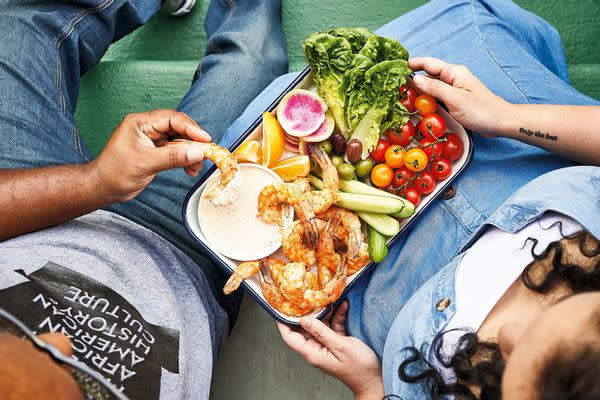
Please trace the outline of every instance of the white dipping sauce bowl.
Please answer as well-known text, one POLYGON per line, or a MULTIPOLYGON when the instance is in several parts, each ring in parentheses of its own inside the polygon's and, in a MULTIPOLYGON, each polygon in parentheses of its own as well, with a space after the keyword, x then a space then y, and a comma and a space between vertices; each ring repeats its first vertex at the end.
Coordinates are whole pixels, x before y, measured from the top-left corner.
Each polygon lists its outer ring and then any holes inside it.
POLYGON ((205 197, 206 187, 210 188, 216 184, 222 175, 218 170, 209 178, 205 185, 199 201, 198 212, 198 223, 209 247, 225 256, 238 261, 246 261, 257 260, 272 254, 281 247, 283 230, 293 222, 293 208, 285 205, 282 210, 283 229, 275 224, 266 223, 257 215, 259 194, 265 186, 284 181, 275 172, 261 165, 245 163, 239 164, 242 182, 241 187, 241 196, 233 204, 217 206, 205 197))

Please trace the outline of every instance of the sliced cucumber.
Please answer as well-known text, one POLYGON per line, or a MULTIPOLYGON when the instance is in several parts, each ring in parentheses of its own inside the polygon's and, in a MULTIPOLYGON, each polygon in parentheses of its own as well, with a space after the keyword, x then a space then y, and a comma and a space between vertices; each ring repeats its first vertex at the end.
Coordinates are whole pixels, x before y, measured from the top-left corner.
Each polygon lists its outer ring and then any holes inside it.
POLYGON ((379 232, 369 225, 367 227, 367 232, 369 251, 370 257, 374 263, 378 263, 384 260, 387 255, 388 251, 386 242, 386 238, 379 232))
POLYGON ((393 214, 402 213, 405 208, 405 203, 399 199, 387 197, 350 193, 338 192, 337 196, 338 198, 337 203, 340 207, 355 211, 360 211, 383 214, 393 214))
POLYGON ((395 219, 387 215, 367 212, 357 212, 356 214, 364 221, 370 226, 385 236, 393 236, 399 233, 400 229, 400 223, 395 219))
MULTIPOLYGON (((356 211, 364 211, 382 214, 391 214, 395 217, 402 218, 407 218, 413 215, 415 211, 415 208, 413 204, 407 200, 401 197, 381 190, 370 186, 361 182, 353 180, 349 181, 344 181, 340 180, 339 185, 340 190, 349 194, 367 195, 373 197, 381 197, 396 200, 402 202, 402 206, 400 210, 395 212, 388 212, 377 208, 373 208, 368 205, 362 208, 352 202, 349 203, 344 200, 351 200, 350 198, 342 199, 344 193, 338 193, 340 200, 338 203, 341 207, 350 209, 356 211), (347 208, 344 204, 348 204, 347 208)), ((311 185, 317 189, 322 190, 323 186, 323 181, 313 175, 309 175, 309 181, 311 185)))

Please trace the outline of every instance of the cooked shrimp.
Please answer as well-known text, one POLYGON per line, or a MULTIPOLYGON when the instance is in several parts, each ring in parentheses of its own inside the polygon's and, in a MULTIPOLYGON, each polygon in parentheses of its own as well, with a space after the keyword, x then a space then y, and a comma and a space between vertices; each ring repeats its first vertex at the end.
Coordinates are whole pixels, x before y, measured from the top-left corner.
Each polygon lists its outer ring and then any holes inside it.
MULTIPOLYGON (((312 228, 308 226, 306 221, 296 220, 289 228, 284 231, 282 242, 282 249, 287 258, 293 262, 303 262, 308 266, 313 266, 316 262, 316 253, 318 242, 318 238, 315 238, 312 234, 312 228)), ((319 232, 324 228, 326 224, 324 221, 318 219, 314 221, 319 232)))
POLYGON ((203 150, 204 159, 208 159, 214 163, 222 174, 219 183, 210 188, 205 188, 206 192, 205 197, 211 201, 214 205, 228 205, 238 200, 241 194, 241 176, 238 163, 234 156, 228 150, 213 143, 207 143, 197 142, 185 139, 176 139, 166 144, 182 144, 193 145, 203 150))
POLYGON ((287 185, 284 183, 277 183, 264 187, 260 192, 258 200, 258 214, 266 223, 275 223, 280 226, 283 226, 282 215, 282 206, 288 201, 288 194, 287 185))
POLYGON ((340 261, 340 257, 336 252, 336 248, 333 235, 337 231, 339 223, 339 219, 335 218, 333 220, 329 220, 325 228, 320 233, 318 243, 317 260, 318 280, 321 287, 322 287, 333 278, 333 272, 337 271, 340 261))
POLYGON ((242 282, 242 281, 259 272, 260 265, 260 261, 247 261, 239 264, 235 269, 233 273, 228 280, 224 286, 223 291, 225 294, 229 294, 238 289, 242 282))
POLYGON ((323 189, 316 193, 308 192, 308 198, 315 213, 318 214, 327 210, 330 206, 336 202, 339 185, 339 179, 337 170, 326 153, 315 144, 309 144, 309 150, 311 155, 323 171, 322 181, 323 179, 323 189))
POLYGON ((302 302, 304 294, 307 290, 317 290, 319 287, 315 274, 311 271, 307 271, 305 263, 289 263, 283 268, 279 279, 274 279, 279 289, 286 298, 296 304, 302 302))
POLYGON ((371 261, 369 253, 368 244, 362 241, 358 255, 354 258, 348 258, 347 269, 348 267, 348 276, 352 275, 359 271, 364 267, 371 261))
MULTIPOLYGON (((241 263, 237 266, 232 274, 224 286, 223 291, 225 294, 229 294, 238 289, 242 282, 244 280, 259 272, 261 260, 255 260, 241 263)), ((271 257, 267 257, 263 260, 267 262, 275 274, 279 275, 285 263, 281 260, 271 257)))
POLYGON ((282 206, 287 203, 293 206, 295 212, 299 219, 305 222, 305 233, 310 236, 310 240, 315 244, 318 236, 317 228, 314 221, 315 215, 311 204, 307 198, 306 193, 310 193, 310 187, 308 181, 300 179, 292 183, 287 184, 283 183, 278 183, 266 186, 259 194, 258 203, 258 214, 265 222, 276 223, 280 226, 283 226, 282 213, 282 206))
POLYGON ((347 251, 349 259, 357 257, 360 250, 361 243, 363 238, 361 222, 355 212, 334 206, 327 210, 317 214, 317 218, 325 220, 332 220, 333 218, 337 218, 344 229, 339 229, 336 235, 336 238, 341 239, 345 239, 347 246, 347 251))
POLYGON ((290 301, 285 297, 277 286, 272 269, 267 264, 267 263, 261 260, 260 264, 259 275, 261 286, 263 290, 263 295, 269 304, 282 313, 289 316, 301 316, 313 310, 308 307, 306 308, 300 307, 290 301))
POLYGON ((342 256, 340 260, 340 265, 337 267, 337 271, 331 280, 324 285, 321 289, 308 289, 304 292, 302 302, 296 303, 300 308, 305 309, 309 308, 314 309, 326 306, 336 301, 345 289, 346 285, 347 269, 345 256, 342 256))

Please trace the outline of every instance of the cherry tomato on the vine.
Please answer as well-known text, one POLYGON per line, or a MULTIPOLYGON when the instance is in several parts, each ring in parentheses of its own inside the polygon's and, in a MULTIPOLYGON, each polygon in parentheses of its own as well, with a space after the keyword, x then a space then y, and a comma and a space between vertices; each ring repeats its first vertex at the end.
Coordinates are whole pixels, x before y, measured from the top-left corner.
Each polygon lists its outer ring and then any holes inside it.
POLYGON ((421 197, 417 189, 413 186, 408 186, 405 191, 404 196, 407 200, 414 204, 415 208, 419 205, 421 201, 421 197))
POLYGON ((411 140, 416 134, 415 128, 414 124, 409 120, 401 129, 399 132, 389 128, 386 132, 386 136, 390 143, 398 145, 405 147, 409 145, 411 140))
POLYGON ((451 161, 455 161, 459 159, 463 152, 464 146, 462 141, 459 136, 453 133, 448 133, 446 136, 446 142, 443 143, 442 148, 442 156, 447 159, 451 161))
POLYGON ((428 137, 421 140, 419 143, 420 148, 424 151, 427 156, 427 160, 431 161, 437 158, 441 157, 443 148, 442 146, 442 142, 439 142, 435 139, 428 137))
POLYGON ((411 179, 414 175, 414 172, 410 171, 407 167, 402 167, 397 169, 394 172, 394 177, 392 182, 392 186, 396 188, 400 188, 406 185, 411 179))
POLYGON ((371 180, 374 185, 380 188, 384 188, 390 186, 394 176, 392 168, 386 164, 378 164, 373 167, 371 173, 371 180))
POLYGON ((417 93, 413 88, 408 85, 401 86, 399 91, 400 95, 400 101, 402 105, 407 108, 408 111, 412 113, 416 110, 414 102, 417 97, 417 93))
POLYGON ((444 119, 438 114, 432 113, 433 114, 428 114, 423 117, 420 122, 419 125, 420 130, 425 137, 432 137, 437 139, 443 137, 446 132, 446 123, 444 119))
POLYGON ((451 175, 452 171, 452 166, 449 160, 443 158, 439 158, 433 161, 430 165, 430 172, 437 180, 442 181, 446 179, 451 175))
POLYGON ((424 116, 428 114, 435 113, 437 109, 437 102, 433 96, 426 94, 422 94, 417 97, 414 101, 415 108, 418 110, 420 115, 424 116))
POLYGON ((421 194, 425 195, 430 194, 434 190, 436 186, 436 182, 434 176, 430 172, 424 171, 419 174, 415 180, 415 187, 421 194))
POLYGON ((427 155, 422 149, 416 148, 412 148, 407 151, 404 156, 404 163, 406 167, 410 170, 414 172, 419 172, 426 168, 428 161, 427 155))
POLYGON ((404 150, 401 146, 397 145, 392 145, 385 151, 385 163, 392 168, 399 168, 404 166, 404 150))
POLYGON ((390 142, 384 138, 380 138, 377 143, 377 144, 375 148, 370 154, 371 159, 376 162, 380 163, 385 161, 385 153, 389 146, 390 146, 390 142))

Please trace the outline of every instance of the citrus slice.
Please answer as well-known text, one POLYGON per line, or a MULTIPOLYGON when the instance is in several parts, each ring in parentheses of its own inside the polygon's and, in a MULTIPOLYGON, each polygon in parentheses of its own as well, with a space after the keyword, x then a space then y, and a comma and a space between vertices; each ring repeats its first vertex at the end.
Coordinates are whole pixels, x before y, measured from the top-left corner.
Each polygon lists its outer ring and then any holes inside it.
POLYGON ((310 158, 305 155, 299 155, 284 160, 278 163, 272 167, 272 170, 278 174, 284 181, 289 182, 301 177, 307 177, 310 171, 310 158))
POLYGON ((275 117, 269 112, 263 112, 263 118, 262 129, 263 133, 262 144, 262 164, 268 167, 271 167, 275 165, 283 153, 285 144, 285 135, 281 126, 275 117))
POLYGON ((260 143, 256 140, 252 140, 244 143, 234 151, 234 156, 238 162, 245 163, 243 162, 254 163, 262 163, 262 148, 260 143))

